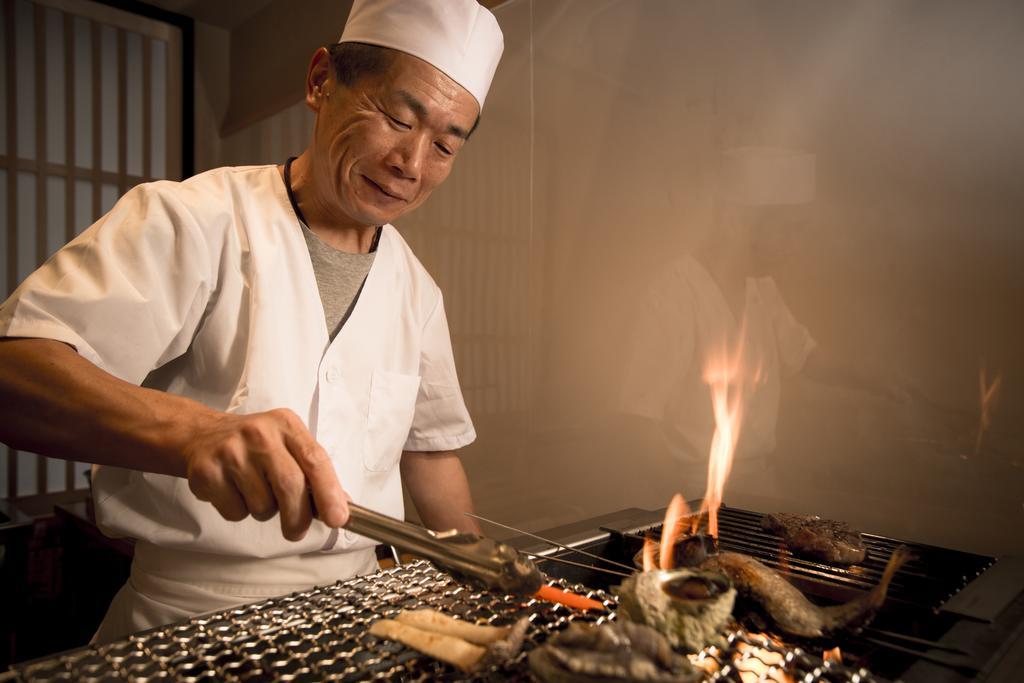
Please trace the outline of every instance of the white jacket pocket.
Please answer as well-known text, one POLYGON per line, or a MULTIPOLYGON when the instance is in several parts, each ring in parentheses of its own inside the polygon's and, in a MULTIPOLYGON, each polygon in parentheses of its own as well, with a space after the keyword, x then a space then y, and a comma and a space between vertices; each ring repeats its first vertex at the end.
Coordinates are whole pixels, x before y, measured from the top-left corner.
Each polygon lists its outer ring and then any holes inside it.
POLYGON ((391 470, 399 460, 413 421, 421 377, 377 370, 372 373, 367 426, 367 442, 364 451, 364 465, 369 471, 384 472, 391 470))

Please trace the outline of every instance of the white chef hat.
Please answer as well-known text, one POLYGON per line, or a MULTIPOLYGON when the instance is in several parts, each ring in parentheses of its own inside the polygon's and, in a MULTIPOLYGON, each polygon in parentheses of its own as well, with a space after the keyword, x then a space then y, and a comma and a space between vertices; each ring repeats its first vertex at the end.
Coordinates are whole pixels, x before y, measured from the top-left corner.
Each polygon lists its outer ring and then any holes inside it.
POLYGON ((503 50, 503 35, 493 14, 473 0, 354 0, 345 28, 339 42, 358 42, 396 49, 424 60, 447 75, 473 95, 482 109, 485 98, 503 50))
POLYGON ((722 151, 721 182, 720 189, 723 197, 730 203, 743 206, 762 206, 807 204, 813 201, 816 193, 816 160, 814 154, 779 147, 738 147, 722 151))

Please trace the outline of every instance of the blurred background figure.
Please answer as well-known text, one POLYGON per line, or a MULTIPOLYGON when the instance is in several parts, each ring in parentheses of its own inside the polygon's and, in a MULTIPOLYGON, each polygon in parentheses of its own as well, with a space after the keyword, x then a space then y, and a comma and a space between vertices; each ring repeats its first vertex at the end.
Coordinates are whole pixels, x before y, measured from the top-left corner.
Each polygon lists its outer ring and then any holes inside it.
POLYGON ((736 488, 751 488, 766 496, 778 493, 770 454, 775 450, 781 391, 785 379, 802 372, 810 379, 892 398, 902 397, 907 391, 885 379, 892 375, 836 357, 819 347, 809 330, 790 309, 775 279, 799 252, 808 230, 814 230, 815 155, 771 146, 727 149, 721 156, 714 223, 694 252, 672 260, 653 277, 637 304, 630 348, 626 356, 621 399, 621 411, 639 419, 638 429, 659 435, 663 448, 682 464, 681 482, 690 494, 703 482, 715 426, 707 372, 728 356, 737 374, 730 384, 730 392, 744 391, 742 420, 730 484, 736 488))

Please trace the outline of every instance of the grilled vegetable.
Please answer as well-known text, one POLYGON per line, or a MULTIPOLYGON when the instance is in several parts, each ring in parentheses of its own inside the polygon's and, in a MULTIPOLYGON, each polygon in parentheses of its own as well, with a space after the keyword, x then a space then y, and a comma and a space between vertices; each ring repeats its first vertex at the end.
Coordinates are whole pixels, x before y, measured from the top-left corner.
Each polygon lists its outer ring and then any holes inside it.
POLYGON ((372 635, 398 641, 422 653, 450 664, 464 672, 472 672, 487 653, 487 648, 472 644, 457 637, 424 630, 393 620, 381 619, 374 623, 369 630, 372 635))
POLYGON ((574 609, 587 610, 593 609, 598 610, 606 610, 605 606, 600 602, 577 594, 562 590, 554 586, 548 585, 544 585, 536 592, 535 597, 551 602, 561 604, 574 609))
POLYGON ((422 630, 453 636, 474 644, 485 646, 508 637, 513 627, 508 626, 500 627, 474 624, 464 620, 457 619, 444 613, 429 609, 420 609, 411 611, 404 611, 395 616, 395 621, 415 627, 422 630))
POLYGON ((525 617, 508 627, 496 627, 475 625, 432 610, 401 611, 394 619, 381 619, 373 623, 370 629, 371 635, 398 641, 422 653, 450 664, 464 672, 470 673, 494 664, 500 664, 516 656, 521 648, 530 621, 525 617))

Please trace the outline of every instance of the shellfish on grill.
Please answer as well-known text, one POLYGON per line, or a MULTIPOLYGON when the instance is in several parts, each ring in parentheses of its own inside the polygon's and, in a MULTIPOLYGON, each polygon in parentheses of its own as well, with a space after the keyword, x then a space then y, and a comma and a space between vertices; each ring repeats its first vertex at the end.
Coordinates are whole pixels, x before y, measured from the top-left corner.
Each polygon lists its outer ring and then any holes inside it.
POLYGON ((703 673, 694 668, 686 657, 673 651, 664 636, 648 626, 623 620, 599 625, 574 623, 531 652, 528 658, 531 672, 544 683, 606 683, 610 681, 629 681, 635 683, 696 683, 704 678, 703 673))
POLYGON ((719 572, 685 568, 672 570, 654 570, 635 574, 629 577, 615 590, 619 599, 619 615, 629 620, 648 625, 664 635, 673 646, 689 652, 696 652, 708 645, 721 643, 721 630, 731 614, 736 596, 736 591, 727 577, 719 572))

